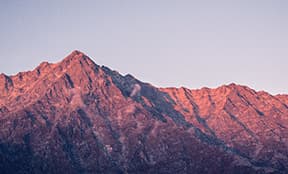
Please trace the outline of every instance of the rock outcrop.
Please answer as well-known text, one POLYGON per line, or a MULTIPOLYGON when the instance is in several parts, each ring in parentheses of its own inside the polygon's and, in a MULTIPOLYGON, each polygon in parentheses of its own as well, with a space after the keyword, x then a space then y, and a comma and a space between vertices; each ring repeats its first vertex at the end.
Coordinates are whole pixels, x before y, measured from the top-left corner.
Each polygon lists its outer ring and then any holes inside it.
POLYGON ((61 62, 53 64, 44 62, 32 71, 19 73, 14 76, 0 75, 0 173, 130 173, 227 173, 288 173, 288 95, 273 96, 265 92, 257 92, 247 87, 234 84, 227 85, 214 89, 204 88, 197 90, 192 90, 185 88, 157 88, 151 85, 140 81, 130 75, 123 76, 117 72, 103 66, 98 66, 86 55, 78 51, 74 51, 61 62))

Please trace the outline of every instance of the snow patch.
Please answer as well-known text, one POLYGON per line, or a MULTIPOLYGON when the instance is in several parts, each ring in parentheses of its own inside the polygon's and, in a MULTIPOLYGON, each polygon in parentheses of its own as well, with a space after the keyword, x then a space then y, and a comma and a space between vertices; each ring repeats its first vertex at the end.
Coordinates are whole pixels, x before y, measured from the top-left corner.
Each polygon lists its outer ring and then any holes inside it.
POLYGON ((141 90, 141 86, 138 84, 134 84, 133 89, 130 95, 130 97, 133 97, 139 94, 141 90))
POLYGON ((85 107, 85 105, 82 98, 80 89, 78 88, 73 88, 75 89, 71 89, 70 92, 72 97, 71 99, 71 103, 70 101, 71 106, 76 107, 85 107))

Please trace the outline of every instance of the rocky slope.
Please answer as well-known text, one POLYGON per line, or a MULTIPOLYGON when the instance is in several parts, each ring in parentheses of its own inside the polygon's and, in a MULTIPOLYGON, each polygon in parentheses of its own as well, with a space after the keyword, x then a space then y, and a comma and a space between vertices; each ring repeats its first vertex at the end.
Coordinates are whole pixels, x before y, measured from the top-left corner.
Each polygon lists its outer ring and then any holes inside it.
POLYGON ((288 173, 288 97, 284 95, 273 96, 265 92, 257 92, 247 87, 233 84, 213 89, 205 88, 197 90, 192 90, 184 88, 156 88, 149 84, 141 82, 130 75, 123 76, 107 67, 96 65, 89 57, 78 51, 74 51, 61 62, 54 64, 44 62, 32 71, 20 73, 14 76, 0 75, 0 173, 130 173, 253 173, 288 173))

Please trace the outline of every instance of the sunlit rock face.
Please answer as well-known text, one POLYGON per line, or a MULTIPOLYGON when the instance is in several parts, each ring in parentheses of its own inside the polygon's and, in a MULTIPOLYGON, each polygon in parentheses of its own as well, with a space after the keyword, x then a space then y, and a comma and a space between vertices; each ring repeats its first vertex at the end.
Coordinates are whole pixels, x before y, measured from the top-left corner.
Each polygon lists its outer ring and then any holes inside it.
POLYGON ((149 84, 141 82, 130 75, 123 76, 117 72, 103 66, 96 65, 89 57, 78 51, 74 51, 61 62, 53 64, 44 62, 32 71, 19 73, 13 76, 0 75, 0 173, 107 173, 169 173, 222 173, 288 173, 288 167, 288 97, 284 95, 273 96, 265 92, 257 92, 247 87, 234 84, 227 85, 214 89, 204 88, 197 90, 192 90, 184 88, 156 88, 149 84))

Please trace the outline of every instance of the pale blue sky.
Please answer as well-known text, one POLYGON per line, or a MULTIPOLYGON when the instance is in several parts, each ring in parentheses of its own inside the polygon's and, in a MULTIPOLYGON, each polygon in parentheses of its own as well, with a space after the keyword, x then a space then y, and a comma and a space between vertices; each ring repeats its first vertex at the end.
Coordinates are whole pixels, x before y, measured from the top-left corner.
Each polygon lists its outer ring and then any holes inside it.
POLYGON ((247 85, 258 90, 265 90, 274 94, 281 93, 288 93, 288 81, 286 77, 288 73, 288 0, 282 0, 209 0, 186 0, 133 0, 127 1, 123 0, 81 1, 66 0, 50 1, 38 0, 0 0, 0 71, 10 75, 20 71, 32 69, 43 61, 58 62, 73 50, 77 49, 82 51, 95 60, 97 64, 107 66, 124 74, 129 73, 141 80, 163 87, 172 86, 184 86, 189 88, 214 87, 234 82, 240 84, 247 85))

